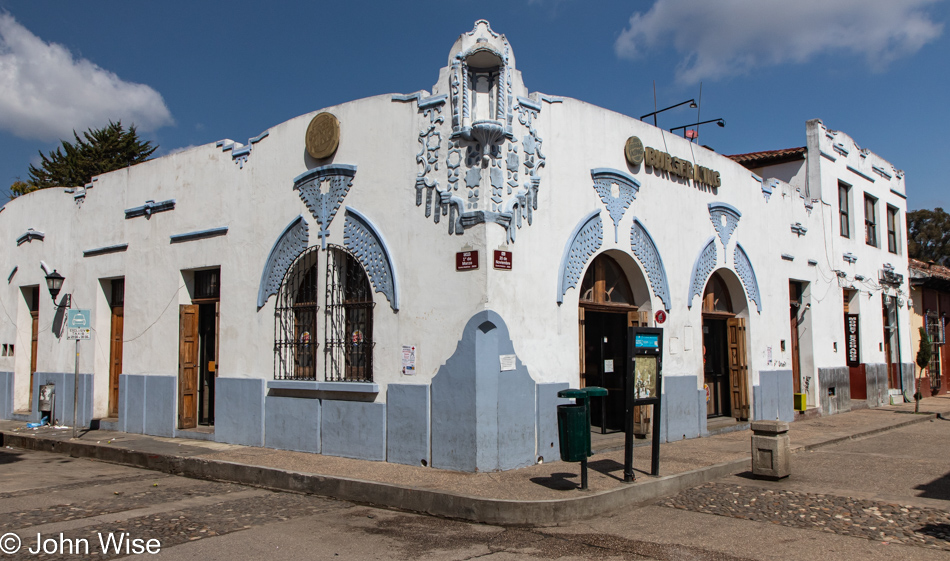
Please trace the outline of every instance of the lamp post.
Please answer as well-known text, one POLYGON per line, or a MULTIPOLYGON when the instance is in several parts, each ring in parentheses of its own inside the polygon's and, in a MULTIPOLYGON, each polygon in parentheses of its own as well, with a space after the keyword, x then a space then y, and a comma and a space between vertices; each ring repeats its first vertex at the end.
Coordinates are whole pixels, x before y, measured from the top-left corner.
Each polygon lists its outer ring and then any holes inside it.
POLYGON ((686 101, 646 114, 640 117, 641 122, 645 117, 653 116, 654 120, 654 126, 657 126, 657 122, 656 115, 658 114, 674 108, 679 107, 688 103, 690 108, 696 108, 698 107, 694 99, 691 99, 686 101))
MULTIPOLYGON (((47 287, 56 308, 65 308, 69 309, 71 306, 71 294, 66 296, 66 303, 61 306, 56 303, 56 299, 60 292, 65 278, 55 270, 46 276, 47 287)), ((78 433, 78 397, 79 355, 79 340, 77 337, 76 344, 74 380, 74 408, 72 437, 77 439, 78 433)))
POLYGON ((676 127, 670 129, 670 133, 680 129, 684 129, 684 137, 685 135, 685 129, 695 126, 698 127, 699 125, 706 124, 714 122, 720 127, 725 127, 725 123, 724 119, 720 118, 717 118, 708 120, 690 124, 676 127))

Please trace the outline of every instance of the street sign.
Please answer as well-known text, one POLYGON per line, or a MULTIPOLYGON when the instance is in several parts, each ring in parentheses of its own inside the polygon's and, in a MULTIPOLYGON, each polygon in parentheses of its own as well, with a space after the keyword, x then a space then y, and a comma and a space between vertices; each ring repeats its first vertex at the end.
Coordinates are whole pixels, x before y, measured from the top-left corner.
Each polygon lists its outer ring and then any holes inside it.
POLYGON ((512 270, 512 255, 510 251, 494 250, 494 269, 501 270, 512 270))
POLYGON ((479 269, 479 258, 477 249, 470 251, 456 252, 456 270, 458 271, 479 269))
POLYGON ((87 309, 69 309, 67 312, 67 323, 66 327, 68 340, 86 340, 91 339, 91 311, 87 309))
POLYGON ((75 309, 69 309, 67 312, 67 328, 89 328, 91 325, 91 310, 75 309))

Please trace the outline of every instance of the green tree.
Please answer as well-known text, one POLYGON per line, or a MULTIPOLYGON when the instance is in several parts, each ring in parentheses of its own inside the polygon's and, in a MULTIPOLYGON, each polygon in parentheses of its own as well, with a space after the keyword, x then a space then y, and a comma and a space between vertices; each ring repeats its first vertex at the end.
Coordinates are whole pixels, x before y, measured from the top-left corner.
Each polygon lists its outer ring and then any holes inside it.
POLYGON ((908 251, 909 257, 923 261, 933 261, 938 262, 945 258, 950 258, 950 214, 939 207, 932 210, 925 209, 907 212, 907 229, 908 251))
MULTIPOLYGON (((125 130, 120 122, 111 123, 102 129, 90 129, 83 133, 82 137, 74 131, 75 142, 61 141, 61 146, 47 155, 40 152, 41 160, 39 167, 31 164, 29 168, 30 177, 27 183, 38 189, 61 186, 66 187, 81 186, 89 183, 94 176, 146 161, 159 148, 148 141, 143 142, 138 136, 134 124, 125 130)), ((14 191, 13 187, 25 182, 18 182, 11 186, 11 195, 14 191)))

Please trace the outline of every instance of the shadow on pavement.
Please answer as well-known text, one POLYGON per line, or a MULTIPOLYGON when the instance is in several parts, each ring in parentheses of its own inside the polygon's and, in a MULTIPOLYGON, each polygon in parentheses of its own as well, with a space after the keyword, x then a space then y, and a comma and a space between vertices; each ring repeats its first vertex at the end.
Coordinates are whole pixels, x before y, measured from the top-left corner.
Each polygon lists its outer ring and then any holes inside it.
POLYGON ((0 450, 0 465, 10 464, 24 460, 20 457, 21 453, 14 452, 7 450, 0 450))
POLYGON ((569 481, 569 479, 578 479, 580 474, 572 473, 565 473, 560 472, 553 473, 548 477, 539 477, 531 478, 530 481, 536 484, 555 490, 573 490, 579 488, 579 482, 569 481))
POLYGON ((929 498, 944 500, 950 500, 950 473, 948 473, 928 483, 916 486, 915 489, 923 491, 918 497, 929 498))

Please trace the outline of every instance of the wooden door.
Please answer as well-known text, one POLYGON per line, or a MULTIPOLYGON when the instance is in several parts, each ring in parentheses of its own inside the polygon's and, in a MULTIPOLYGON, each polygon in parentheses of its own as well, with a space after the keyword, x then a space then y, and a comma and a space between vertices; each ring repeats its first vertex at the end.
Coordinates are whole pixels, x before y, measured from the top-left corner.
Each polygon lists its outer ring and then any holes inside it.
POLYGON ((112 310, 110 346, 109 407, 109 417, 118 417, 119 387, 119 378, 122 371, 123 351, 123 340, 124 310, 123 306, 113 306, 112 310))
POLYGON ((737 420, 746 420, 750 418, 750 412, 748 391, 748 368, 746 348, 746 326, 744 318, 728 318, 727 323, 728 353, 730 377, 732 414, 737 420))
POLYGON ((585 310, 582 306, 578 308, 579 318, 578 322, 579 342, 579 387, 582 388, 586 387, 586 363, 585 330, 585 310))
POLYGON ((179 397, 178 406, 179 428, 193 428, 197 426, 197 402, 199 365, 198 360, 198 309, 199 305, 180 305, 180 350, 179 373, 179 397))
POLYGON ((801 393, 800 349, 799 336, 799 326, 798 315, 801 308, 801 297, 802 287, 800 282, 790 281, 789 286, 790 312, 790 347, 793 377, 793 389, 794 393, 801 393))
MULTIPOLYGON (((30 371, 29 400, 31 409, 32 409, 33 399, 34 374, 36 370, 37 364, 38 328, 39 329, 39 310, 31 311, 32 323, 30 371)), ((34 296, 35 300, 37 297, 35 294, 34 296)))

